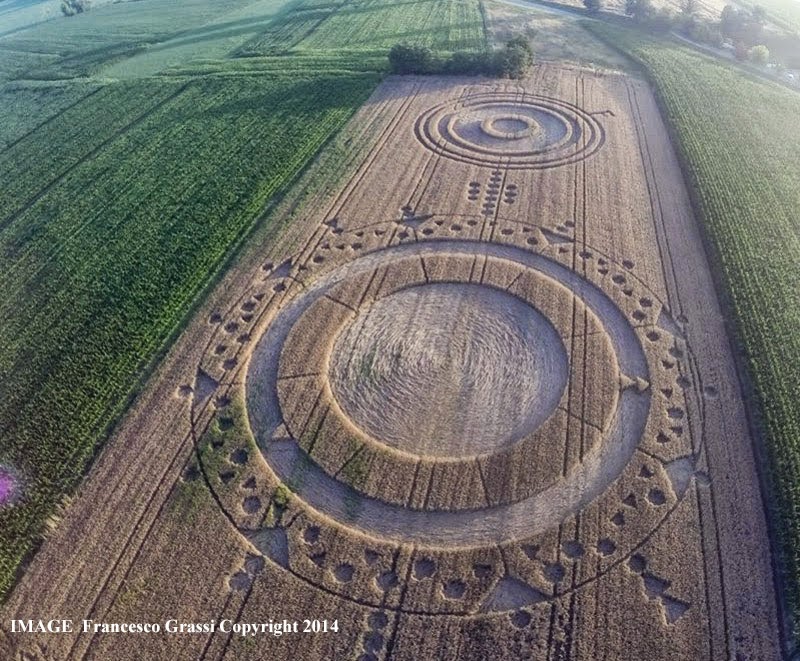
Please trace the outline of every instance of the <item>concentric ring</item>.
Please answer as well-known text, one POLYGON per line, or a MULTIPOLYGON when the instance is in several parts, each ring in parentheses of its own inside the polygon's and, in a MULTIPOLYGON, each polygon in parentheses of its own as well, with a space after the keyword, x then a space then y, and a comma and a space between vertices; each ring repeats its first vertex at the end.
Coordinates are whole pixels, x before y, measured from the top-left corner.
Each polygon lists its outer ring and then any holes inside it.
POLYGON ((510 169, 543 169, 572 163, 590 156, 601 147, 605 139, 604 129, 597 119, 580 108, 558 99, 528 94, 504 94, 486 93, 453 100, 436 106, 420 116, 415 125, 415 134, 422 144, 437 154, 470 164, 496 166, 500 162, 510 169))
MULTIPOLYGON (((250 422, 265 459, 279 479, 292 485, 297 495, 312 507, 345 525, 382 539, 390 539, 435 547, 470 544, 499 543, 538 534, 556 525, 603 493, 627 466, 644 431, 650 404, 650 392, 627 388, 620 394, 613 420, 603 440, 584 455, 582 462, 560 480, 527 498, 515 502, 469 510, 416 510, 362 494, 317 465, 296 440, 274 440, 275 431, 284 423, 277 397, 280 351, 296 322, 315 301, 327 296, 337 284, 371 271, 379 264, 402 258, 442 252, 473 255, 478 248, 474 242, 454 240, 396 246, 363 256, 324 275, 280 311, 256 347, 252 358, 246 386, 250 422)), ((481 254, 512 262, 555 281, 572 292, 600 319, 615 351, 621 370, 631 379, 647 379, 649 375, 646 357, 636 334, 621 311, 601 289, 582 278, 571 269, 547 257, 500 244, 480 244, 481 254)))

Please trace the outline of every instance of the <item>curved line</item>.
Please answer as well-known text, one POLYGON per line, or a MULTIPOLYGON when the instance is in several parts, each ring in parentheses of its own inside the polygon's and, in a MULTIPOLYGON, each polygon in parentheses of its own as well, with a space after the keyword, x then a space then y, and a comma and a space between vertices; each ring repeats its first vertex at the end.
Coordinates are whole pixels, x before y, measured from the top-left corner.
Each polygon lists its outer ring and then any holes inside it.
POLYGON ((277 396, 277 369, 280 349, 294 323, 313 300, 347 277, 369 270, 385 262, 386 258, 439 252, 443 249, 456 253, 480 254, 516 262, 544 273, 570 289, 604 322, 623 372, 632 377, 648 378, 646 357, 635 333, 622 312, 601 289, 565 266, 548 258, 513 247, 469 241, 446 240, 417 244, 406 244, 370 253, 329 272, 280 311, 258 343, 251 360, 265 367, 265 379, 255 389, 250 369, 246 380, 246 398, 251 405, 253 392, 259 389, 259 398, 268 397, 267 405, 247 406, 250 422, 267 463, 281 480, 293 485, 296 495, 313 508, 348 526, 380 538, 414 542, 426 546, 447 546, 491 542, 499 543, 544 532, 603 493, 622 472, 634 453, 645 427, 651 395, 628 389, 623 392, 608 437, 594 448, 565 480, 529 498, 512 504, 459 512, 410 510, 358 494, 355 490, 324 473, 294 441, 271 441, 272 434, 282 423, 277 396))
MULTIPOLYGON (((508 158, 507 169, 545 169, 575 163, 590 157, 605 144, 605 130, 598 120, 577 106, 556 98, 539 95, 525 95, 520 102, 516 96, 490 93, 481 93, 469 96, 463 107, 467 109, 477 105, 485 105, 489 103, 513 103, 533 106, 557 116, 561 115, 562 122, 568 112, 575 116, 566 118, 569 125, 577 125, 581 131, 587 133, 587 138, 580 150, 563 155, 545 156, 547 149, 540 153, 544 156, 538 159, 510 154, 503 156, 508 158)), ((465 147, 442 136, 440 141, 432 133, 435 128, 437 132, 441 114, 459 107, 459 101, 450 100, 432 107, 418 117, 414 125, 414 134, 425 147, 437 154, 458 161, 482 166, 494 164, 491 154, 482 155, 479 151, 471 154, 465 147), (466 152, 460 154, 459 149, 466 152)))
MULTIPOLYGON (((540 406, 529 415, 524 431, 498 443, 492 450, 461 455, 454 457, 448 454, 426 456, 425 458, 435 464, 450 464, 485 459, 498 453, 507 451, 536 432, 557 409, 569 381, 569 364, 563 340, 550 320, 529 301, 509 291, 487 283, 467 282, 459 282, 455 283, 442 281, 425 284, 412 284, 392 292, 392 295, 420 287, 435 286, 439 284, 458 284, 495 290, 518 301, 531 309, 533 320, 540 324, 539 331, 543 339, 542 344, 557 348, 558 352, 554 355, 547 354, 539 356, 543 372, 554 374, 555 385, 540 394, 539 400, 540 406)), ((332 398, 330 411, 356 428, 364 437, 363 441, 405 460, 420 461, 420 454, 383 440, 379 435, 366 429, 350 414, 344 404, 345 398, 341 397, 337 386, 328 380, 332 398)), ((343 325, 335 330, 337 341, 345 327, 353 323, 354 319, 347 319, 343 325)), ((329 368, 325 366, 319 366, 319 373, 327 372, 329 368)), ((291 430, 291 426, 287 421, 287 427, 291 430)))

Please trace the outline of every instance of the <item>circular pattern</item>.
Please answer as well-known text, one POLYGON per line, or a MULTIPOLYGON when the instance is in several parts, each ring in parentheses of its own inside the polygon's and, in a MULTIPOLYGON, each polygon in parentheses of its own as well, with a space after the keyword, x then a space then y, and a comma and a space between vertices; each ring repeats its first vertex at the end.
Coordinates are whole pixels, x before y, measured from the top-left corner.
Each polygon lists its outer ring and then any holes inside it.
MULTIPOLYGON (((531 228, 523 225, 520 233, 497 232, 494 243, 439 238, 381 248, 324 270, 311 266, 313 254, 296 267, 302 283, 287 269, 275 284, 253 287, 250 300, 265 303, 257 313, 267 324, 254 332, 261 337, 246 364, 246 378, 213 387, 206 374, 218 375, 223 359, 213 349, 227 334, 221 322, 198 371, 191 417, 198 439, 211 419, 224 431, 238 424, 232 398, 244 400, 250 428, 267 464, 251 456, 242 467, 233 459, 232 448, 215 435, 199 440, 197 457, 206 482, 231 521, 268 558, 306 583, 345 598, 378 607, 405 613, 418 612, 417 607, 385 602, 412 566, 420 588, 433 579, 445 600, 419 609, 425 615, 506 612, 512 596, 538 604, 552 590, 554 600, 583 587, 625 563, 666 520, 688 492, 672 480, 689 470, 684 454, 696 451, 686 427, 685 373, 683 344, 671 330, 654 340, 647 335, 668 313, 660 299, 633 273, 622 285, 613 278, 626 267, 593 249, 580 250, 580 276, 559 244, 542 241, 533 255, 527 247, 531 228), (450 498, 478 492, 493 484, 516 482, 506 467, 519 465, 523 476, 540 463, 523 452, 515 462, 504 463, 508 449, 471 463, 482 465, 480 481, 449 480, 450 495, 435 503, 438 479, 468 462, 440 460, 428 467, 422 459, 412 485, 432 496, 423 511, 413 499, 393 504, 382 488, 397 481, 399 460, 410 455, 381 445, 389 463, 369 464, 366 445, 359 449, 345 423, 329 441, 349 458, 337 468, 317 462, 317 453, 307 454, 308 429, 295 430, 285 416, 304 415, 279 396, 279 384, 307 390, 297 401, 322 443, 329 430, 320 422, 345 418, 338 406, 324 405, 320 385, 330 391, 327 359, 343 329, 374 303, 410 287, 435 282, 467 282, 474 281, 511 292, 529 304, 553 298, 552 305, 535 305, 556 328, 572 327, 571 337, 561 335, 571 359, 569 391, 553 416, 552 433, 574 438, 568 446, 579 462, 564 466, 566 485, 540 485, 522 500, 501 500, 487 490, 487 502, 459 511, 448 511, 450 498), (571 527, 579 514, 582 520, 598 520, 600 529, 581 527, 580 535, 553 549, 548 532, 561 521, 571 527), (610 344, 615 368, 610 370, 587 347, 599 337, 610 344), (508 544, 512 564, 504 568, 525 582, 506 577, 490 589, 505 561, 496 554, 496 543, 508 544), (591 392, 606 384, 615 384, 617 398, 580 400, 588 382, 591 392), (367 494, 351 479, 363 470, 378 479, 374 496, 367 494), (396 567, 388 562, 409 542, 419 550, 396 567), (285 352, 300 355, 308 373, 287 370, 285 352), (576 564, 585 557, 577 583, 561 556, 576 564), (539 285, 549 282, 567 296, 545 296, 539 285), (479 549, 481 561, 467 574, 464 561, 479 549), (256 493, 261 501, 257 512, 249 513, 245 501, 256 493), (593 430, 593 420, 608 413, 612 419, 593 430), (333 321, 321 328, 308 321, 330 317, 333 321), (497 260, 514 268, 497 272, 492 264, 497 260)), ((221 321, 238 318, 247 301, 242 298, 221 321)), ((421 222, 421 231, 443 225, 441 217, 421 222)), ((375 227, 375 236, 392 233, 390 224, 375 227)), ((365 232, 357 228, 348 232, 359 239, 365 232)), ((528 438, 511 448, 527 448, 528 438)), ((230 440, 242 441, 239 431, 230 440)))
POLYGON ((415 124, 415 134, 422 144, 433 151, 449 158, 473 164, 495 166, 501 161, 509 169, 541 169, 572 163, 589 156, 602 146, 605 136, 603 128, 596 118, 576 106, 560 100, 542 96, 487 93, 456 99, 436 106, 422 115, 415 124))
MULTIPOLYGON (((372 283, 378 266, 401 262, 405 258, 416 264, 439 254, 475 256, 476 243, 455 240, 402 245, 365 255, 327 273, 280 310, 255 350, 248 375, 247 387, 250 422, 266 460, 279 479, 290 483, 301 469, 304 479, 295 492, 314 508, 339 521, 376 537, 437 547, 454 545, 500 543, 545 532, 596 498, 626 469, 644 430, 650 403, 649 391, 627 388, 620 392, 619 377, 611 375, 616 396, 600 441, 589 447, 565 475, 525 492, 523 498, 492 499, 480 509, 473 507, 450 512, 446 507, 431 507, 421 511, 379 496, 366 496, 359 479, 393 473, 391 459, 378 470, 366 461, 363 472, 352 469, 364 452, 346 430, 328 423, 336 418, 320 407, 319 374, 290 373, 283 368, 284 360, 281 355, 280 381, 296 399, 285 394, 279 398, 279 356, 290 335, 312 338, 307 345, 288 342, 297 356, 305 356, 302 364, 315 365, 326 351, 324 343, 313 341, 321 334, 319 328, 307 328, 297 323, 305 313, 316 319, 323 315, 336 327, 344 322, 333 318, 340 307, 342 316, 352 315, 351 305, 338 301, 337 285, 361 279, 372 283), (290 433, 299 441, 269 443, 275 429, 282 425, 285 413, 290 433), (265 393, 267 401, 295 402, 293 406, 262 406, 265 393), (325 302, 328 311, 312 308, 316 300, 325 302), (328 463, 317 464, 318 456, 328 463)), ((630 379, 648 379, 647 361, 638 338, 622 312, 603 291, 557 261, 516 248, 494 244, 481 244, 481 254, 524 270, 531 278, 547 280, 582 302, 600 322, 604 332, 587 334, 583 341, 602 335, 609 339, 622 372, 630 379)), ((494 476, 489 472, 484 485, 517 481, 531 468, 522 457, 514 457, 494 476), (519 478, 507 471, 520 470, 519 478)), ((573 307, 559 304, 548 310, 551 318, 573 307)), ((363 291, 356 286, 354 296, 363 301, 363 291)), ((463 491, 471 491, 471 485, 462 484, 463 491)))
MULTIPOLYGON (((424 456, 391 447, 374 439, 353 423, 334 398, 328 375, 333 342, 360 311, 365 311, 380 300, 414 287, 471 282, 471 253, 429 250, 422 256, 392 250, 383 267, 374 261, 387 253, 352 261, 348 276, 337 279, 328 288, 306 292, 292 303, 292 314, 281 315, 292 328, 260 343, 251 362, 251 389, 260 393, 277 391, 278 408, 287 431, 323 472, 363 494, 393 505, 428 511, 476 510, 487 506, 518 502, 549 487, 582 458, 577 452, 565 458, 568 402, 562 371, 545 367, 550 380, 541 390, 541 401, 528 425, 535 431, 504 448, 472 457, 455 451, 449 456, 424 456), (452 484, 462 484, 456 496, 452 495, 452 484), (391 481, 382 477, 391 473, 391 481)), ((539 307, 544 318, 557 320, 561 338, 551 342, 558 346, 572 335, 566 310, 586 317, 587 341, 582 341, 597 373, 605 376, 600 385, 573 399, 585 399, 586 421, 594 426, 582 435, 581 446, 588 452, 600 438, 596 430, 608 429, 618 401, 618 368, 612 347, 598 318, 553 278, 496 255, 488 258, 484 269, 476 273, 482 286, 500 296, 512 294, 530 307, 539 307)), ((582 393, 581 360, 569 368, 569 391, 582 393)), ((431 404, 428 413, 417 418, 417 433, 424 436, 426 427, 437 424, 431 404)), ((253 399, 251 409, 259 433, 264 400, 253 399)), ((499 388, 493 399, 509 396, 509 388, 499 388)))
POLYGON ((481 124, 482 131, 491 137, 504 140, 515 140, 534 136, 541 133, 542 129, 534 119, 525 115, 515 114, 508 115, 499 115, 486 118, 481 124))
POLYGON ((394 448, 418 455, 460 457, 490 453, 515 442, 536 429, 556 408, 567 382, 568 366, 565 348, 554 326, 536 309, 505 291, 483 285, 459 283, 437 283, 410 287, 381 299, 360 314, 343 329, 335 343, 329 366, 329 378, 335 398, 349 419, 371 437, 394 448))

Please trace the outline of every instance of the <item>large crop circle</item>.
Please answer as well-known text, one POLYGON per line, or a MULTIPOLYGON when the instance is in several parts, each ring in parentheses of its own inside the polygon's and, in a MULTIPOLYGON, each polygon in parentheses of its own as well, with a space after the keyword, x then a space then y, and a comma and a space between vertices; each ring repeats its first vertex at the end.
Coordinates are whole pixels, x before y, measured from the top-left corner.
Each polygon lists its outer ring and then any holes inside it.
MULTIPOLYGON (((476 243, 449 241, 393 247, 363 256, 320 277, 280 311, 259 342, 252 357, 247 382, 249 420, 267 462, 280 480, 293 483, 301 472, 297 495, 327 516, 374 536, 434 546, 500 542, 540 533, 555 526, 604 492, 628 465, 643 432, 649 409, 650 393, 620 388, 620 373, 628 379, 648 379, 647 361, 637 335, 620 309, 602 291, 565 266, 544 256, 494 244, 480 244, 481 254, 489 260, 483 278, 498 288, 504 280, 525 299, 514 303, 528 307, 538 298, 543 307, 536 306, 549 321, 539 320, 536 311, 500 311, 510 293, 476 303, 484 286, 458 281, 456 262, 434 262, 475 255, 476 243), (369 355, 374 347, 391 349, 415 303, 439 311, 468 290, 472 304, 485 306, 489 319, 473 325, 476 333, 486 324, 512 330, 517 366, 531 378, 532 392, 519 401, 534 407, 545 397, 561 394, 558 379, 537 383, 536 370, 548 360, 558 365, 561 339, 573 333, 560 319, 566 311, 585 307, 588 327, 570 344, 583 343, 607 383, 579 394, 583 361, 570 363, 570 396, 546 422, 509 450, 499 450, 480 461, 455 451, 431 468, 429 493, 418 507, 412 504, 420 466, 416 448, 379 450, 385 438, 374 439, 360 432, 345 411, 356 404, 330 397, 362 377, 369 381, 376 357, 369 355), (537 450, 560 438, 579 400, 583 416, 597 416, 585 433, 595 429, 579 457, 559 454, 561 461, 538 460, 537 450), (466 495, 482 498, 482 504, 466 499, 462 508, 438 504, 433 496, 459 484, 466 495), (350 375, 336 356, 340 351, 370 362, 368 370, 356 365, 350 375), (546 339, 544 330, 551 321, 564 334, 560 340, 546 339), (277 428, 285 425, 292 440, 269 442, 277 428), (357 346, 358 330, 367 330, 379 339, 357 346), (433 270, 449 274, 439 286, 428 281, 433 270), (343 383, 332 388, 328 379, 344 369, 343 383), (468 483, 482 484, 482 489, 465 488, 468 483), (384 285, 374 291, 378 278, 384 285), (551 354, 545 361, 540 351, 551 354)), ((421 424, 442 415, 442 407, 433 402, 425 410, 417 409, 421 424)), ((498 391, 497 401, 515 390, 496 383, 482 392, 498 391)), ((461 372, 472 358, 465 353, 451 359, 461 372)), ((422 408, 425 387, 409 401, 422 408)), ((434 347, 447 352, 457 345, 432 341, 434 347)), ((388 363, 379 368, 376 380, 393 371, 388 363)), ((420 348, 411 361, 429 355, 420 348)), ((499 438, 514 438, 507 426, 499 438)), ((516 424, 530 416, 513 415, 516 424)), ((525 376, 515 387, 525 388, 525 376)), ((435 444, 434 435, 422 442, 435 444)))
POLYGON ((517 441, 533 431, 556 409, 568 378, 567 356, 561 339, 552 324, 533 307, 505 291, 482 285, 466 283, 436 283, 409 287, 380 300, 356 316, 339 334, 331 354, 329 377, 334 396, 350 420, 371 437, 397 449, 424 456, 461 457, 490 453, 517 441))
POLYGON ((422 144, 439 154, 457 160, 474 164, 495 166, 502 162, 508 168, 540 169, 571 163, 589 156, 601 146, 604 140, 604 130, 598 120, 576 106, 563 101, 534 95, 494 94, 479 94, 441 104, 424 113, 415 124, 415 133, 422 144))

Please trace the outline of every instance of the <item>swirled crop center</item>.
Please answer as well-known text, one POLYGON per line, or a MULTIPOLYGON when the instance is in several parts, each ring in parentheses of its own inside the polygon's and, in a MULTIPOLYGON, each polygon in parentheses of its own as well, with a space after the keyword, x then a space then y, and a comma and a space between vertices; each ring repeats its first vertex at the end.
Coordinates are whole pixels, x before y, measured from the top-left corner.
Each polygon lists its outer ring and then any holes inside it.
POLYGON ((557 406, 568 380, 568 363, 565 349, 555 328, 540 312, 511 294, 488 286, 464 283, 441 283, 411 287, 386 297, 364 311, 342 330, 334 345, 329 367, 329 378, 335 398, 351 421, 373 438, 401 450, 420 455, 451 457, 489 453, 517 441, 537 428, 557 406))
MULTIPOLYGON (((620 308, 602 290, 566 266, 547 257, 510 246, 469 241, 450 240, 418 244, 405 244, 366 254, 318 278, 279 311, 260 339, 250 360, 246 389, 249 422, 265 460, 278 479, 294 485, 296 496, 315 509, 348 526, 383 539, 393 539, 434 546, 499 542, 545 532, 602 494, 623 472, 644 432, 650 408, 650 391, 627 388, 622 391, 602 443, 598 443, 560 480, 520 501, 461 511, 420 511, 361 494, 348 484, 323 470, 294 438, 287 437, 279 397, 279 364, 282 350, 296 323, 311 306, 342 283, 373 271, 377 267, 411 256, 424 257, 445 253, 475 255, 510 261, 552 279, 572 292, 598 317, 613 347, 621 372, 631 380, 649 378, 648 362, 637 335, 620 308)), ((438 415, 433 406, 428 416, 438 415)))

